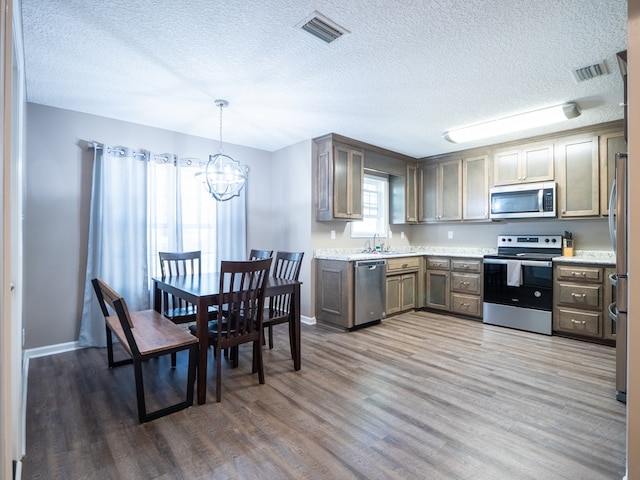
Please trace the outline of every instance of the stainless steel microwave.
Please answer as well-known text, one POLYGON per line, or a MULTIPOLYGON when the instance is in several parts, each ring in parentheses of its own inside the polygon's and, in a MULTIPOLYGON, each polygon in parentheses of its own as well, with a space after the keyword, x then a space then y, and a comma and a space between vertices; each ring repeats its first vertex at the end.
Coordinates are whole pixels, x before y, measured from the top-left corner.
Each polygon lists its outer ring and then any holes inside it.
POLYGON ((549 218, 557 216, 556 209, 556 182, 541 182, 535 183, 499 186, 490 189, 490 219, 527 218, 549 218))

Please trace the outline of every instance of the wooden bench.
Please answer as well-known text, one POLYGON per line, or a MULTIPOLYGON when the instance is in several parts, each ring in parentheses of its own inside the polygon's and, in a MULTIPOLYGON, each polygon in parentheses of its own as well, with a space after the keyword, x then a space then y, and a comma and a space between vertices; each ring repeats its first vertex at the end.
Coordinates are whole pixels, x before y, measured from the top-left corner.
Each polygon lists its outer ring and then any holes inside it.
POLYGON ((108 364, 110 368, 132 363, 134 367, 139 422, 143 423, 186 408, 193 404, 193 392, 198 350, 198 339, 155 310, 149 310, 129 312, 124 299, 102 280, 96 278, 91 280, 106 322, 108 364), (185 400, 147 414, 144 391, 142 363, 151 358, 172 354, 183 350, 189 350, 188 374, 185 400), (113 346, 113 335, 116 336, 131 358, 114 361, 113 346))

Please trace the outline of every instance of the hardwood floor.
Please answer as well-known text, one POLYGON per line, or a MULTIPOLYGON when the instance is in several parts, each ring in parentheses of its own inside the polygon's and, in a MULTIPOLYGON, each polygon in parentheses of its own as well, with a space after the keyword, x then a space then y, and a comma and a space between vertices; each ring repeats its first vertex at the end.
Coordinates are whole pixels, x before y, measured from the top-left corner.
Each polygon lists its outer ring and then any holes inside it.
MULTIPOLYGON (((213 374, 209 379, 208 402, 140 426, 137 419, 132 367, 106 368, 106 349, 88 349, 30 360, 27 403, 27 454, 23 464, 23 479, 210 479, 214 478, 333 479, 621 479, 625 472, 625 406, 615 400, 615 348, 512 330, 448 316, 417 312, 389 318, 380 324, 346 334, 302 325, 302 371, 293 371, 285 325, 276 326, 275 350, 264 349, 266 384, 262 386, 251 372, 251 346, 241 349, 239 369, 231 369, 223 358, 222 403, 215 403, 213 374)), ((147 364, 147 378, 158 379, 146 388, 162 396, 186 374, 186 357, 178 357, 178 369, 170 371, 168 357, 147 364)))

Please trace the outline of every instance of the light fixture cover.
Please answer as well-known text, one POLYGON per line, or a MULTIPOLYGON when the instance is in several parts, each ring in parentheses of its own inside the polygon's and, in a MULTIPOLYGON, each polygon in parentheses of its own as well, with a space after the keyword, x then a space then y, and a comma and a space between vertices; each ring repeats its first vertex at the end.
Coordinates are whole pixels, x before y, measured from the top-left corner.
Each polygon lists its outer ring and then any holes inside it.
POLYGON ((211 195, 218 201, 225 201, 239 195, 247 179, 246 169, 241 166, 239 162, 224 154, 219 153, 211 156, 205 170, 205 177, 206 187, 211 195))
POLYGON ((563 104, 528 112, 474 125, 451 130, 444 133, 443 137, 450 142, 455 143, 462 143, 533 128, 558 122, 577 117, 581 114, 578 104, 572 103, 563 104))

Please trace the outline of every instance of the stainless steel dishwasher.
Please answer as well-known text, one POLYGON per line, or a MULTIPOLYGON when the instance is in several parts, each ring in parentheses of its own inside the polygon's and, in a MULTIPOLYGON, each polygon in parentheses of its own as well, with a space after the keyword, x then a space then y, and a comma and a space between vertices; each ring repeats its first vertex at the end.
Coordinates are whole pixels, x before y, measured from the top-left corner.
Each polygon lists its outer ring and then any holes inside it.
POLYGON ((355 262, 355 285, 354 308, 354 326, 358 326, 384 318, 386 305, 386 262, 383 258, 379 260, 364 260, 355 262))

